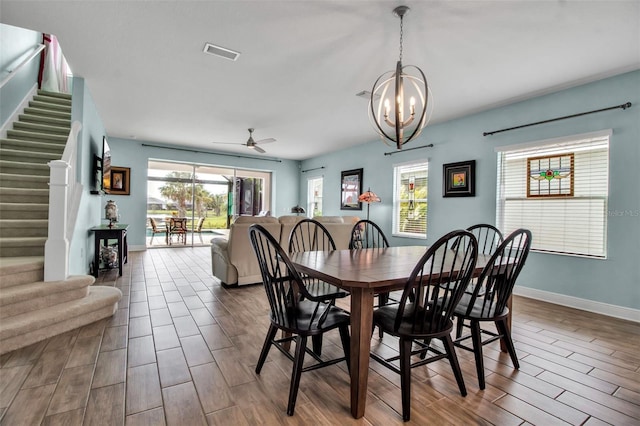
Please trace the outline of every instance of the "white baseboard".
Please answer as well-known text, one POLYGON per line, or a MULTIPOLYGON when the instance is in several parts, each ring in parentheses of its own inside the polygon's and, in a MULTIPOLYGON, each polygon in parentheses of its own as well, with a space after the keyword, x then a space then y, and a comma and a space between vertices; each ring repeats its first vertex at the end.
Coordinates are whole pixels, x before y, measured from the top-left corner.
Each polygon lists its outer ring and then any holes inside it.
POLYGON ((513 294, 529 298, 587 311, 608 316, 636 322, 640 322, 640 310, 594 301, 588 300, 551 292, 524 287, 520 286, 516 286, 513 291, 513 294))
POLYGON ((128 246, 128 248, 129 251, 146 251, 147 249, 148 248, 144 245, 135 245, 131 246, 132 245, 128 246))

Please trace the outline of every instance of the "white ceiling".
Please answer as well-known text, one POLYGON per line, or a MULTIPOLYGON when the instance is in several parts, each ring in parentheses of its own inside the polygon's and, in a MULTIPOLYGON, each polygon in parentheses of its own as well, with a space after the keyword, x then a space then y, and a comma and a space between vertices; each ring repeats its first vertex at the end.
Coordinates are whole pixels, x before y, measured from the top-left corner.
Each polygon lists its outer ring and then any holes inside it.
MULTIPOLYGON (((405 20, 403 63, 419 66, 427 76, 436 103, 431 123, 441 122, 508 103, 640 68, 640 1, 518 1, 355 1, 264 1, 14 1, 0 0, 0 22, 56 35, 74 73, 84 78, 110 136, 259 155, 238 144, 247 141, 247 127, 255 127, 254 139, 277 138, 277 142, 263 146, 268 156, 286 159, 305 159, 349 146, 373 141, 378 138, 367 118, 367 101, 354 95, 369 89, 379 75, 394 68, 398 57, 399 20, 390 13, 395 6, 405 4, 412 8, 405 20), (206 41, 242 52, 236 63, 201 53, 206 41), (211 141, 235 142, 239 145, 214 145, 211 141)), ((421 137, 428 140, 428 127, 421 137)))

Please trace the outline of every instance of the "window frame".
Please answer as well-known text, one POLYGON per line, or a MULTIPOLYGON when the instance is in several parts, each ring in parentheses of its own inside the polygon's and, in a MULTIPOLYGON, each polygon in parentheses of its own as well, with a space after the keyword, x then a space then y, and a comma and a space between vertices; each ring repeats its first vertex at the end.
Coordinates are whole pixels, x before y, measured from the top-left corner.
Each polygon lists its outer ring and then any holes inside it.
POLYGON ((426 241, 428 233, 428 203, 429 193, 428 189, 429 177, 429 159, 422 159, 407 162, 399 163, 393 165, 393 189, 392 236, 403 238, 422 239, 426 241), (426 198, 414 199, 414 203, 426 203, 427 207, 427 211, 425 214, 425 230, 424 234, 412 232, 400 231, 399 228, 401 223, 400 214, 401 204, 404 200, 400 198, 400 185, 401 175, 406 172, 411 168, 419 168, 418 170, 426 172, 426 198))
MULTIPOLYGON (((571 209, 580 208, 580 203, 601 201, 602 208, 589 207, 589 223, 601 223, 600 228, 596 225, 591 225, 602 232, 587 235, 600 235, 594 244, 590 239, 582 250, 576 248, 582 240, 565 239, 566 233, 558 234, 564 242, 554 246, 553 241, 556 235, 542 233, 542 243, 536 246, 536 235, 534 231, 531 251, 542 253, 602 260, 606 260, 608 256, 608 205, 610 193, 611 176, 610 159, 612 129, 604 130, 512 145, 496 147, 497 160, 496 183, 496 224, 506 234, 514 229, 505 229, 507 221, 526 222, 526 210, 519 209, 524 213, 508 216, 506 204, 510 200, 515 202, 528 203, 540 209, 539 203, 560 203, 564 201, 578 205, 569 207, 568 205, 562 207, 562 217, 549 223, 550 228, 565 223, 575 222, 575 215, 571 216, 571 209), (559 195, 544 197, 528 197, 526 184, 522 196, 513 195, 513 186, 517 185, 517 178, 504 178, 506 173, 517 171, 517 167, 511 170, 506 170, 506 155, 512 155, 510 161, 527 160, 536 155, 554 155, 570 151, 576 154, 576 162, 581 152, 593 152, 596 156, 600 150, 605 159, 595 164, 606 166, 606 184, 601 185, 604 189, 592 188, 590 183, 587 191, 583 187, 580 194, 573 194, 573 187, 571 196, 559 195), (509 190, 507 184, 512 186, 509 190)), ((595 181, 589 180, 598 176, 597 171, 592 172, 572 169, 572 179, 595 181)), ((532 227, 540 227, 539 223, 531 222, 532 227)), ((528 169, 526 179, 530 179, 528 169)))

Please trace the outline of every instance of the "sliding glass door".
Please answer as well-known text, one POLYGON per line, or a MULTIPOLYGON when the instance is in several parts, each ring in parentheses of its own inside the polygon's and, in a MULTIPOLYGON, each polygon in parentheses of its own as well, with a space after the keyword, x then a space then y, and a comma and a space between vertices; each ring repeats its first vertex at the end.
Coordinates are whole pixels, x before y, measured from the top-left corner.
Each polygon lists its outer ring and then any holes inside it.
POLYGON ((187 245, 208 245, 213 237, 226 235, 234 216, 239 215, 254 215, 265 214, 271 204, 271 173, 267 172, 237 169, 207 165, 150 160, 148 165, 147 236, 147 247, 175 247, 187 245), (185 233, 175 227, 187 226, 185 233))

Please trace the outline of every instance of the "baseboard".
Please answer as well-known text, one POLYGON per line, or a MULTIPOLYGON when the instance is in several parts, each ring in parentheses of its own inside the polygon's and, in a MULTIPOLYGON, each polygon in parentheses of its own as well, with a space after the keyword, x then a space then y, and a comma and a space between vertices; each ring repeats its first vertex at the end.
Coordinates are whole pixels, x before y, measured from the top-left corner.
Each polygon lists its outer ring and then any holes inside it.
POLYGON ((528 287, 516 286, 513 291, 513 294, 529 298, 587 311, 608 316, 636 322, 640 322, 640 310, 584 299, 546 291, 529 288, 528 287))
POLYGON ((129 245, 128 247, 128 251, 146 251, 147 249, 148 248, 144 245, 129 245))
POLYGON ((26 95, 22 101, 16 108, 13 112, 11 116, 5 121, 0 129, 0 138, 6 138, 7 134, 7 130, 11 130, 9 127, 13 125, 14 121, 18 121, 18 116, 23 113, 25 107, 27 107, 29 103, 37 92, 38 87, 36 82, 32 88, 26 95))

